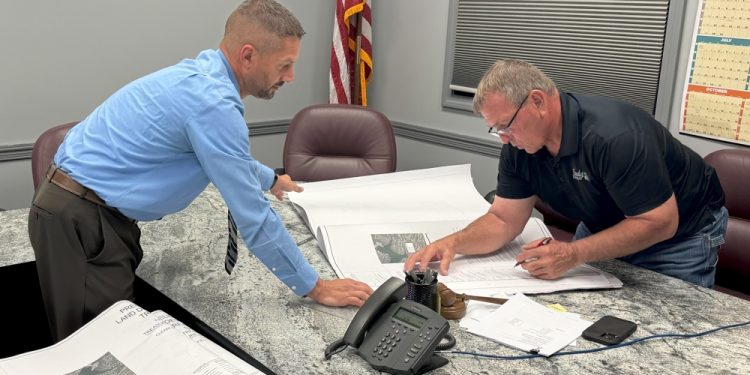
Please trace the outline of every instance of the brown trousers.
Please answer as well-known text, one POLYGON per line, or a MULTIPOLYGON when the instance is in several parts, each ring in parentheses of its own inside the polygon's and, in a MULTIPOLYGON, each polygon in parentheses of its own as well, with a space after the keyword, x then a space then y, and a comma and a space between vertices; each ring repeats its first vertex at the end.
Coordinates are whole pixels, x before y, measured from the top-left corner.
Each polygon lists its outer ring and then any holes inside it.
POLYGON ((30 210, 28 224, 29 236, 34 250, 42 295, 53 339, 57 342, 68 336, 115 302, 121 300, 134 300, 134 289, 135 271, 143 256, 140 240, 140 230, 134 221, 126 217, 113 208, 99 205, 79 197, 46 180, 38 188, 30 210))

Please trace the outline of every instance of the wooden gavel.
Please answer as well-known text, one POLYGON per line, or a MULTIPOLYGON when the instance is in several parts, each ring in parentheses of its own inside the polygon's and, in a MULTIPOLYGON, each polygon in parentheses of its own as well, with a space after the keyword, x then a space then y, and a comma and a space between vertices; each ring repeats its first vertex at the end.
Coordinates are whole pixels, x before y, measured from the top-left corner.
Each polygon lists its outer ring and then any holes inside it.
POLYGON ((498 304, 504 304, 508 299, 469 295, 461 293, 456 293, 442 283, 438 283, 437 288, 438 295, 440 296, 440 302, 441 306, 440 313, 445 319, 460 319, 466 315, 466 300, 473 300, 498 304))

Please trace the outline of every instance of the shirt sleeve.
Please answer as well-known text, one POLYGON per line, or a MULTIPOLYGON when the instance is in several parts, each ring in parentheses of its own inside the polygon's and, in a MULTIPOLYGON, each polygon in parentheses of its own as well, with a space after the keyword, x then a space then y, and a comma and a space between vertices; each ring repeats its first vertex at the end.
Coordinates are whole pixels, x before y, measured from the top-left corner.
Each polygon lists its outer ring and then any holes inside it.
POLYGON ((501 150, 501 154, 499 160, 496 193, 498 196, 509 199, 523 199, 534 195, 530 182, 523 175, 518 169, 524 170, 524 173, 528 173, 528 168, 524 167, 517 159, 518 150, 512 150, 510 145, 504 145, 501 150))
POLYGON ((665 202, 673 193, 668 170, 656 138, 643 131, 632 131, 623 133, 601 145, 596 154, 590 156, 595 160, 607 190, 615 203, 626 216, 636 216, 652 210, 665 202))
POLYGON ((202 112, 197 112, 188 122, 188 136, 198 161, 210 180, 221 193, 231 211, 240 235, 251 252, 278 278, 299 296, 307 295, 314 287, 318 279, 318 274, 304 257, 296 244, 284 227, 282 221, 271 207, 263 192, 271 187, 274 177, 273 170, 252 158, 247 127, 243 117, 241 104, 228 99, 224 99, 206 106, 202 112))

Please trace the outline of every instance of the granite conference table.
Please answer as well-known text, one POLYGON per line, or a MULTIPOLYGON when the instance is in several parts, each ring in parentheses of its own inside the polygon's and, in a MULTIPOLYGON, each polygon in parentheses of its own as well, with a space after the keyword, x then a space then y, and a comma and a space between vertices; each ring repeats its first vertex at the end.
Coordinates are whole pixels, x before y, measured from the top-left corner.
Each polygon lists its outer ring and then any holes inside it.
MULTIPOLYGON (((296 296, 242 247, 236 269, 231 276, 226 273, 223 266, 226 247, 226 206, 215 188, 209 186, 193 204, 182 212, 154 222, 141 223, 144 258, 137 272, 140 277, 276 373, 281 374, 356 374, 376 373, 350 348, 326 361, 323 356, 325 346, 342 336, 356 312, 356 308, 328 308, 296 296)), ((566 292, 532 296, 539 303, 558 303, 592 321, 604 315, 612 315, 637 322, 639 327, 630 339, 665 333, 694 333, 750 320, 750 302, 632 266, 618 260, 594 264, 618 277, 625 284, 622 289, 566 292)), ((650 340, 621 348, 592 353, 517 360, 496 359, 449 352, 440 354, 450 360, 450 364, 429 373, 435 374, 565 373, 570 374, 617 373, 628 374, 659 373, 663 374, 750 373, 750 326, 742 326, 695 338, 650 340)), ((28 240, 26 225, 28 209, 0 212, 0 267, 32 261, 34 256, 28 240)), ((325 279, 335 277, 310 232, 287 201, 280 202, 269 196, 270 201, 312 265, 325 279)), ((462 330, 455 321, 451 321, 451 331, 458 341, 452 351, 471 352, 504 356, 520 356, 524 353, 462 330)), ((597 348, 601 345, 579 339, 577 349, 597 348)))

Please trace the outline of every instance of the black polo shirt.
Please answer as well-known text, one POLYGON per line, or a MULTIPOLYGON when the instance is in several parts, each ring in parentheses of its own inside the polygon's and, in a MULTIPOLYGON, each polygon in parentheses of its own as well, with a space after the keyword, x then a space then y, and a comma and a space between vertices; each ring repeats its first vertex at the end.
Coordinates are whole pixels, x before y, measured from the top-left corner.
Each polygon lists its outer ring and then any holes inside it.
MULTIPOLYGON (((509 145, 502 147, 499 168, 497 194, 503 198, 520 199, 536 195, 563 215, 583 221, 593 234, 613 226, 628 216, 640 215, 662 204, 675 192, 680 218, 676 238, 690 236, 712 221, 712 212, 724 205, 724 194, 714 170, 705 164, 700 156, 673 137, 668 130, 646 112, 630 104, 601 97, 578 95, 560 92, 563 123, 561 146, 558 155, 553 158, 545 148, 532 155, 509 145)), ((532 122, 519 126, 535 126, 532 122)))

